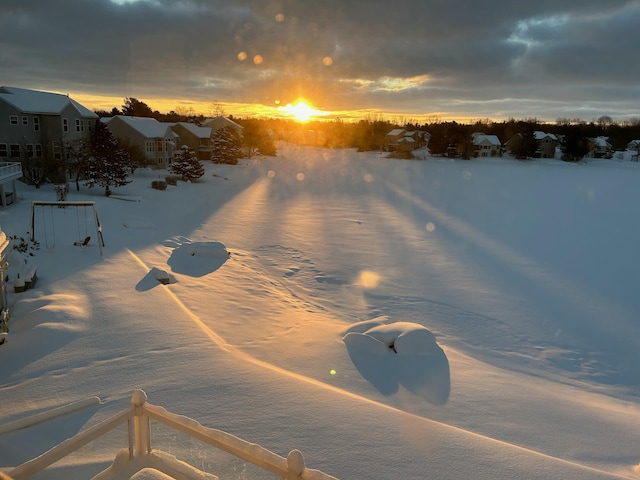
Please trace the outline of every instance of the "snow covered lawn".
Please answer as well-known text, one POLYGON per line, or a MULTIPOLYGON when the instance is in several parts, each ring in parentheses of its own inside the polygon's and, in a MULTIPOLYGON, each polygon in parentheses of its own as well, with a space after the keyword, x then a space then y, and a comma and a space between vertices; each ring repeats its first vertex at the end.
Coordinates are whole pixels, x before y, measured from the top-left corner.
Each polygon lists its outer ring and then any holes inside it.
MULTIPOLYGON (((36 210, 36 237, 41 247, 25 257, 12 254, 7 293, 11 304, 10 335, 0 350, 0 425, 96 395, 102 401, 59 419, 0 434, 0 465, 6 471, 128 406, 133 390, 143 388, 152 403, 285 455, 294 447, 303 451, 307 465, 343 479, 448 478, 508 479, 519 478, 638 478, 640 474, 640 345, 639 246, 640 164, 614 160, 572 164, 549 160, 474 159, 470 161, 429 158, 423 161, 390 160, 379 153, 316 149, 281 144, 277 157, 242 161, 238 166, 210 165, 201 181, 155 190, 149 185, 167 172, 137 171, 132 183, 113 192, 120 198, 105 198, 100 190, 70 191, 69 201, 95 201, 106 243, 101 258, 88 211, 44 207, 36 210), (16 272, 26 264, 39 272, 36 287, 15 294, 16 272), (72 244, 88 234, 93 239, 85 249, 72 244)), ((264 473, 180 435, 152 425, 152 445, 220 478, 264 478, 264 473)), ((115 432, 43 472, 38 478, 88 478, 106 467, 126 442, 126 431, 115 432)), ((20 186, 18 203, 0 211, 0 225, 7 234, 27 238, 32 200, 55 201, 54 189, 20 186)))

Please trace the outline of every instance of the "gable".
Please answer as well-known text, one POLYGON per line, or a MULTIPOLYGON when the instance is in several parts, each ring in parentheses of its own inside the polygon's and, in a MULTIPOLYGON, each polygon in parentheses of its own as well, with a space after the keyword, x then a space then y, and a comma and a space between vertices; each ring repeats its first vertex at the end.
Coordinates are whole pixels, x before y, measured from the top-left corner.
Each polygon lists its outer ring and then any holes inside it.
POLYGON ((88 109, 72 99, 68 95, 25 89, 14 87, 2 86, 0 89, 0 100, 12 106, 18 110, 24 113, 47 115, 60 115, 63 110, 71 104, 81 117, 90 118, 98 118, 97 114, 88 109))

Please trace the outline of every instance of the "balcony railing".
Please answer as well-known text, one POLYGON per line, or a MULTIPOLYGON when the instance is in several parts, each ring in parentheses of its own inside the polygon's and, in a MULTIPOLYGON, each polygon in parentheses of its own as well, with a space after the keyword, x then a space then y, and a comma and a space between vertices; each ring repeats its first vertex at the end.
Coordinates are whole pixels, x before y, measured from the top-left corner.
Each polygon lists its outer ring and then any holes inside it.
POLYGON ((15 179, 22 177, 22 168, 20 162, 0 162, 0 183, 4 180, 15 179))
MULTIPOLYGON (((151 419, 251 463, 280 477, 284 480, 338 480, 333 477, 318 470, 306 468, 302 453, 298 450, 293 450, 284 458, 256 444, 248 442, 223 431, 205 427, 190 418, 168 412, 164 408, 147 403, 147 397, 144 391, 136 390, 133 394, 130 407, 94 426, 70 438, 36 458, 26 462, 6 473, 14 480, 23 480, 32 476, 126 422, 128 426, 128 458, 122 459, 123 454, 127 457, 127 450, 121 451, 112 465, 93 478, 101 480, 112 480, 120 478, 129 464, 134 464, 141 469, 145 467, 145 457, 150 458, 148 463, 157 469, 157 462, 150 461, 167 454, 152 451, 150 423, 151 419)), ((171 476, 170 471, 162 472, 171 476)))

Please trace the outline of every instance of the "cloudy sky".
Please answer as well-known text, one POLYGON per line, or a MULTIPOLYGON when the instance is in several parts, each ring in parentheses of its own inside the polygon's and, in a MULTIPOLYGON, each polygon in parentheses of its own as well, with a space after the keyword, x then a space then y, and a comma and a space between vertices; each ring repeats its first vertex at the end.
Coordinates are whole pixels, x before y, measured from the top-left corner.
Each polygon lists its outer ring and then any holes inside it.
POLYGON ((162 112, 191 108, 206 115, 220 105, 228 115, 269 115, 301 97, 330 117, 399 116, 409 119, 480 119, 536 118, 549 121, 567 117, 593 120, 605 114, 619 121, 640 117, 640 0, 262 0, 0 0, 0 85, 65 92, 90 108, 122 107, 125 97, 135 97, 162 112))

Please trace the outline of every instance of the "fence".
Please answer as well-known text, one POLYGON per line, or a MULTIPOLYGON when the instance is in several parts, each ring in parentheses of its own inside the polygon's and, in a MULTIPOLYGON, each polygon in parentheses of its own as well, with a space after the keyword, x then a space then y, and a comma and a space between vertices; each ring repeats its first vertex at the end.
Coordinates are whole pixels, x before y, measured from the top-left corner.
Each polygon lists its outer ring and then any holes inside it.
MULTIPOLYGON (((126 422, 128 426, 128 462, 136 461, 144 466, 144 456, 152 456, 150 420, 156 421, 251 463, 280 477, 284 480, 336 480, 335 478, 318 470, 306 468, 303 456, 299 450, 293 450, 284 458, 256 444, 245 441, 226 432, 206 427, 187 417, 171 413, 161 407, 147 403, 147 397, 144 391, 136 390, 133 394, 130 407, 63 442, 36 458, 26 462, 6 473, 14 480, 23 480, 45 469, 56 462, 126 422)), ((117 473, 126 467, 119 461, 95 477, 104 480, 119 478, 117 473)))

